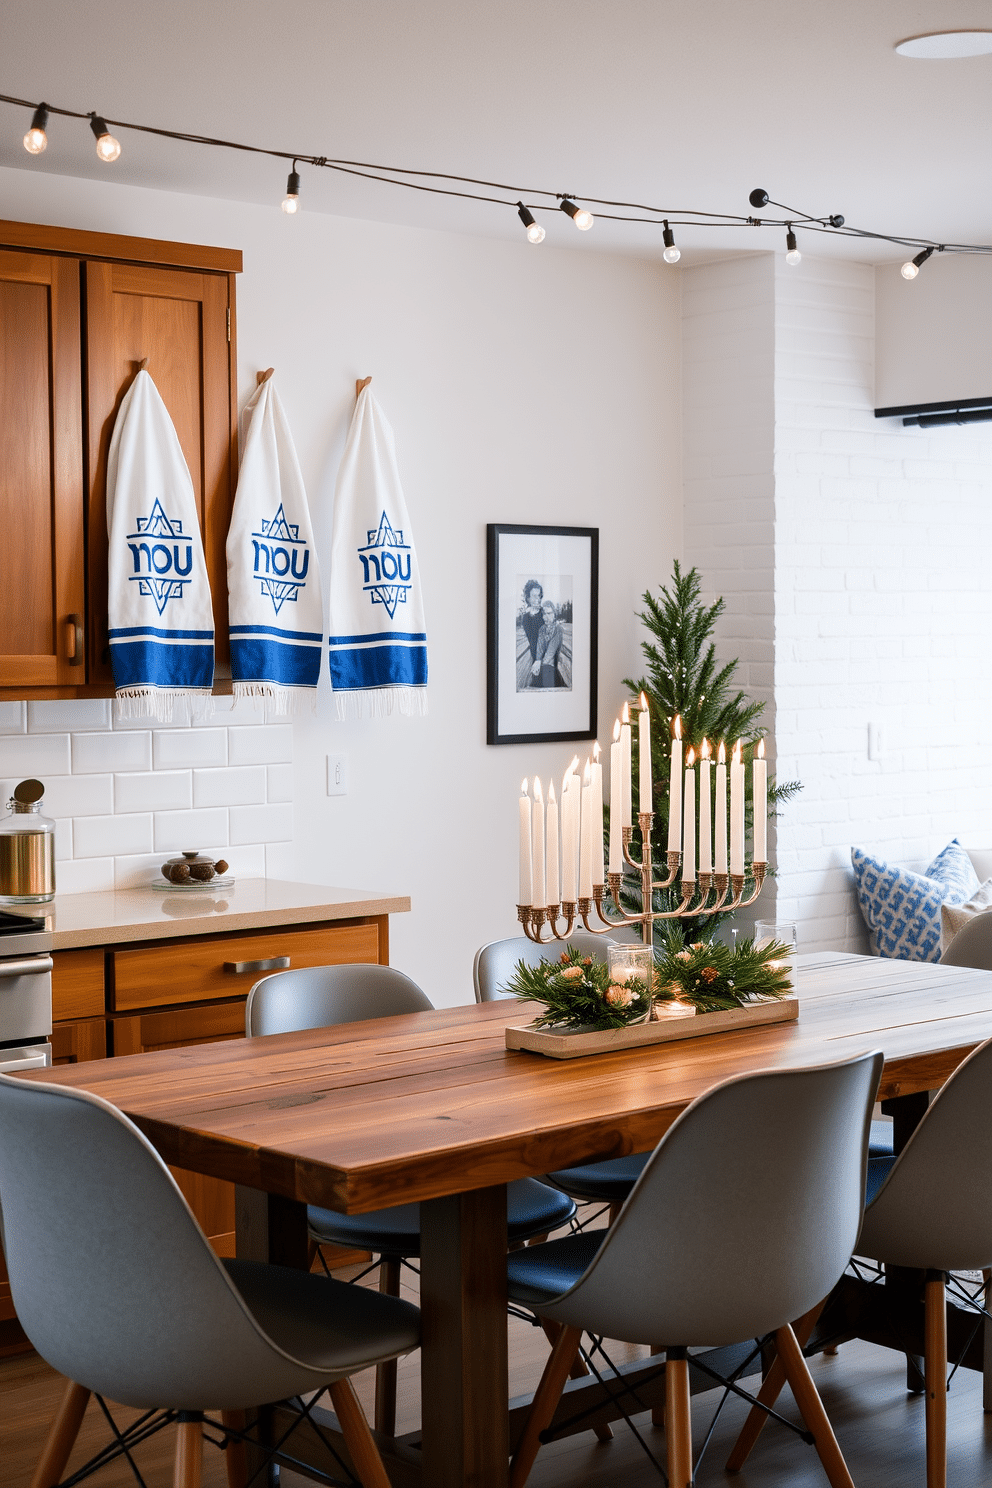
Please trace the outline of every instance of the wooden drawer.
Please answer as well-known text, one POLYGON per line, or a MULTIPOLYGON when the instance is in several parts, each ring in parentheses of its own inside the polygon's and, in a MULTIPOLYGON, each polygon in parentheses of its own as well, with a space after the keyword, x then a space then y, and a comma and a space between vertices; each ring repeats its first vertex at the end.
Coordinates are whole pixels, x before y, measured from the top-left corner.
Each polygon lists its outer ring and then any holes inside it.
POLYGON ((53 1019, 56 1023, 85 1018, 102 1016, 105 1009, 104 977, 105 973, 105 954, 103 949, 82 949, 54 952, 52 981, 53 1019))
POLYGON ((244 996, 268 968, 259 969, 257 963, 287 956, 292 967, 379 961, 379 926, 374 922, 321 928, 293 927, 234 937, 212 937, 181 943, 170 941, 138 949, 113 951, 113 1008, 117 1011, 244 996), (234 973, 224 967, 243 963, 245 970, 234 973))

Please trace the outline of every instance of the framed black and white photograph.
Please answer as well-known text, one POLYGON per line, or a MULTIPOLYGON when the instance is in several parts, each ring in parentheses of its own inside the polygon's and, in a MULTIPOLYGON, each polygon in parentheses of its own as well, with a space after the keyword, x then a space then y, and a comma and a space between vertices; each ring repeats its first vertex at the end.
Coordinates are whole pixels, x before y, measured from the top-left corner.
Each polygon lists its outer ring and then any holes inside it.
POLYGON ((598 617, 598 529, 489 524, 487 528, 488 674, 487 743, 492 745, 592 738, 596 733, 598 617))

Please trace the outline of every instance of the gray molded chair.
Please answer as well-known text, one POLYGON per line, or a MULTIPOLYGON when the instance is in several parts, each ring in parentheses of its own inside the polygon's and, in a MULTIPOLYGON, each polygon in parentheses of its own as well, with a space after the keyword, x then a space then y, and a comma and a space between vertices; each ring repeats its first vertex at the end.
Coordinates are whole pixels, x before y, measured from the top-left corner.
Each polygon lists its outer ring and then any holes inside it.
MULTIPOLYGON (((891 1162, 888 1177, 866 1210, 856 1253, 883 1264, 925 1271, 925 1327, 926 1463, 928 1488, 942 1488, 946 1481, 946 1390, 947 1354, 945 1286, 948 1272, 988 1270, 992 1259, 992 1039, 975 1049, 940 1089, 900 1155, 891 1162)), ((748 1452, 758 1431, 748 1433, 748 1452)), ((735 1464, 746 1460, 746 1450, 735 1464)))
POLYGON ((532 1404, 511 1468, 511 1488, 523 1487, 579 1346, 582 1331, 637 1344, 666 1339, 666 1445, 670 1488, 687 1488, 692 1479, 688 1345, 723 1346, 774 1333, 778 1352, 798 1405, 833 1488, 852 1488, 850 1477, 790 1324, 818 1305, 840 1279, 855 1246, 862 1220, 870 1117, 884 1058, 875 1052, 838 1064, 737 1076, 693 1101, 664 1136, 611 1229, 559 1239, 508 1257, 510 1298, 562 1328, 532 1404))
MULTIPOLYGON (((475 956, 473 974, 476 1001, 480 1003, 513 996, 502 990, 520 960, 534 967, 543 959, 555 956, 567 944, 605 961, 608 946, 617 943, 618 937, 597 936, 583 930, 576 930, 567 942, 538 944, 523 936, 491 942, 481 947, 475 956)), ((582 1165, 545 1175, 546 1181, 579 1202, 607 1204, 615 1211, 628 1196, 648 1160, 649 1153, 637 1153, 620 1158, 582 1165)))
POLYGON ((940 958, 940 965, 971 967, 992 971, 992 910, 977 915, 962 927, 952 939, 940 958))
MULTIPOLYGON (((246 1003, 246 1033, 248 1037, 317 1028, 402 1014, 434 1010, 428 998, 412 979, 394 968, 373 964, 350 964, 274 972, 254 984, 246 1003)), ((306 1212, 312 1241, 369 1251, 381 1258, 380 1290, 394 1296, 399 1294, 401 1261, 420 1255, 420 1205, 413 1203, 352 1216, 312 1206, 306 1212)), ((572 1199, 534 1179, 521 1179, 507 1184, 507 1229, 509 1246, 521 1245, 536 1236, 543 1236, 569 1222, 576 1212, 572 1199)), ((387 1363, 378 1370, 375 1415, 376 1429, 391 1435, 395 1429, 396 1364, 387 1363)))
MULTIPOLYGON (((175 1488, 193 1488, 200 1483, 203 1411, 220 1410, 225 1427, 240 1430, 247 1409, 327 1388, 366 1488, 389 1488, 387 1475, 347 1376, 417 1348, 420 1334, 419 1310, 406 1302, 301 1271, 216 1257, 164 1162, 134 1125, 108 1102, 86 1092, 0 1076, 0 1196, 7 1267, 19 1321, 40 1356, 71 1381, 32 1482, 35 1488, 51 1488, 62 1476, 91 1393, 150 1411, 164 1407, 162 1426, 178 1418, 175 1488)), ((229 1483, 243 1481, 244 1451, 235 1435, 227 1451, 229 1483)))

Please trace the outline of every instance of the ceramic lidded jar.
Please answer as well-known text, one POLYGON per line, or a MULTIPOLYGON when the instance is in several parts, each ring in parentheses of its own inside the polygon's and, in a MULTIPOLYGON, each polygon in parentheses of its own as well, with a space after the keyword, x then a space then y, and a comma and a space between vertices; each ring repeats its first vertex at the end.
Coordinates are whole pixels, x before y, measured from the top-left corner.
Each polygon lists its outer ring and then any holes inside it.
POLYGON ((197 850, 183 852, 181 856, 169 859, 161 868, 164 879, 175 884, 205 883, 228 871, 229 865, 224 859, 215 860, 197 850))
POLYGON ((8 804, 10 815, 0 821, 0 903, 15 905, 51 901, 55 893, 55 822, 39 813, 45 788, 42 782, 31 779, 18 783, 8 804))

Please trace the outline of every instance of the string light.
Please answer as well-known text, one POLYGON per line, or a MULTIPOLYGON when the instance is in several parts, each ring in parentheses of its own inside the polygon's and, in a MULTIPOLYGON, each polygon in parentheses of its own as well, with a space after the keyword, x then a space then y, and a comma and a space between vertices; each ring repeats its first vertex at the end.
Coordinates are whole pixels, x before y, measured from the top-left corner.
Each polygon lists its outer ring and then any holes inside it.
POLYGON ((93 112, 89 116, 91 130, 96 138, 96 152, 99 158, 106 163, 111 163, 117 160, 121 153, 121 146, 118 140, 110 134, 105 120, 93 112))
POLYGON ((296 168, 297 160, 293 159, 293 168, 288 177, 286 195, 281 204, 281 210, 285 213, 290 215, 298 213, 299 208, 300 186, 300 178, 296 168))
MULTIPOLYGON (((504 207, 516 205, 519 213, 521 196, 547 198, 548 208, 556 204, 584 231, 594 226, 594 215, 563 193, 450 173, 305 154, 117 119, 115 126, 167 140, 232 150, 293 162, 293 176, 298 162, 409 190, 504 207)), ((638 224, 672 233, 671 247, 677 255, 671 224, 709 230, 749 228, 787 228, 791 234, 795 222, 806 231, 922 250, 902 271, 909 279, 934 251, 992 255, 992 244, 942 243, 848 226, 841 214, 814 216, 771 200, 764 188, 756 188, 748 195, 751 208, 778 207, 786 214, 782 219, 687 208, 674 213, 672 209, 648 204, 586 197, 587 201, 605 210, 596 214, 608 221, 638 224)), ((48 138, 38 121, 51 115, 88 121, 96 137, 98 157, 108 162, 118 159, 121 149, 102 116, 0 94, 0 103, 34 111, 35 118, 23 144, 32 153, 42 153, 48 138)), ((535 222, 533 238, 526 223, 531 241, 540 241, 545 232, 535 222)), ((298 190, 287 192, 287 199, 296 195, 296 210, 300 209, 298 190)))
POLYGON ((521 201, 517 203, 519 217, 526 229, 526 234, 529 241, 534 244, 539 244, 544 240, 546 233, 544 227, 537 223, 532 213, 521 201))
POLYGON ((595 219, 592 214, 585 209, 579 207, 570 197, 566 196, 560 199, 559 205, 561 210, 571 217, 576 227, 582 231, 587 231, 593 227, 595 219))
POLYGON ((30 128, 23 139, 24 148, 31 154, 39 154, 44 152, 48 144, 46 130, 49 116, 47 107, 43 102, 34 111, 30 128))
POLYGON ((935 250, 932 246, 926 248, 914 256, 912 260, 904 263, 901 268, 902 277, 907 280, 912 280, 916 278, 923 263, 925 263, 935 250))
POLYGON ((787 252, 786 253, 786 261, 788 265, 795 266, 801 262, 801 253, 798 249, 796 236, 790 224, 787 232, 786 239, 787 252))
POLYGON ((673 264, 679 261, 681 253, 675 242, 674 234, 666 218, 664 222, 663 235, 664 248, 663 257, 665 262, 673 264))

